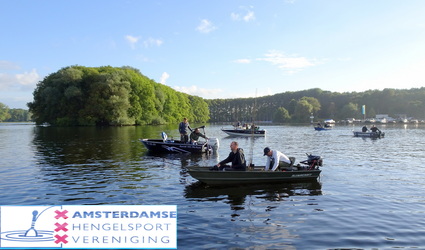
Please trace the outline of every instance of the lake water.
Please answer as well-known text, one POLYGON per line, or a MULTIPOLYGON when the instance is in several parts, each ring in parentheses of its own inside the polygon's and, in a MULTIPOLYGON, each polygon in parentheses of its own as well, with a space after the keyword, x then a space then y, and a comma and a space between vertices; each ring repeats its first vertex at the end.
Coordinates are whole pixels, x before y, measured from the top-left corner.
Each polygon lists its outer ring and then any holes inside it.
POLYGON ((217 249, 240 248, 263 249, 322 249, 345 248, 387 249, 392 248, 425 248, 425 186, 424 175, 425 124, 389 125, 379 127, 387 134, 383 139, 357 138, 352 136, 352 130, 360 130, 361 126, 336 126, 332 131, 316 131, 310 126, 261 126, 268 131, 265 138, 242 138, 228 137, 220 130, 225 125, 206 125, 207 136, 219 138, 220 146, 218 152, 210 156, 151 155, 138 140, 142 138, 159 138, 162 130, 170 137, 178 138, 177 126, 160 126, 93 128, 89 127, 73 128, 38 127, 31 124, 0 123, 0 205, 92 205, 96 204, 127 205, 178 205, 178 249, 217 249), (321 176, 318 182, 214 188, 200 184, 186 173, 186 167, 194 165, 211 166, 228 155, 231 140, 237 140, 244 150, 248 162, 264 166, 263 147, 269 146, 301 161, 306 159, 305 153, 321 155, 324 159, 321 176))

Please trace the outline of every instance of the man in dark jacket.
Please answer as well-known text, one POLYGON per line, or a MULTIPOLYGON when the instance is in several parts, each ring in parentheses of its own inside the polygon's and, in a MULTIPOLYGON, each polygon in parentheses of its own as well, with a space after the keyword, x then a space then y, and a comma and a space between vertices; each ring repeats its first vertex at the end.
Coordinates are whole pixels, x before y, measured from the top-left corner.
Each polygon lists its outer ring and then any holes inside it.
POLYGON ((371 125, 373 126, 370 128, 371 131, 376 133, 377 132, 381 132, 375 125, 371 125))
POLYGON ((195 128, 193 132, 190 135, 190 141, 192 144, 196 144, 199 139, 199 137, 204 137, 202 138, 208 139, 205 135, 200 132, 199 128, 195 128))
POLYGON ((243 149, 238 147, 238 143, 236 141, 232 141, 230 145, 231 152, 230 152, 228 157, 225 159, 221 161, 210 170, 233 171, 245 171, 246 169, 246 163, 243 151, 243 149), (230 163, 231 161, 231 166, 227 165, 226 164, 226 163, 230 163))

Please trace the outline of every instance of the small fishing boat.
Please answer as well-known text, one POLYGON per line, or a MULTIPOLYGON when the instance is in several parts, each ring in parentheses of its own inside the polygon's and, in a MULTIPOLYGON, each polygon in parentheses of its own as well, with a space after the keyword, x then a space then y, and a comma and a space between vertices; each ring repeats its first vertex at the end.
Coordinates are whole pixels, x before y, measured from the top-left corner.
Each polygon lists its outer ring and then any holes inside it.
POLYGON ((313 128, 317 131, 331 130, 333 128, 329 127, 322 127, 316 126, 313 128))
POLYGON ((212 139, 216 138, 211 138, 205 142, 193 144, 189 143, 182 143, 181 141, 154 139, 140 139, 144 146, 150 151, 157 153, 212 153, 214 150, 214 145, 218 143, 212 143, 212 139))
POLYGON ((325 124, 323 126, 320 122, 315 126, 314 127, 314 128, 316 131, 331 130, 334 124, 335 123, 330 123, 329 120, 325 120, 325 124))
POLYGON ((380 132, 382 131, 376 132, 365 132, 353 131, 355 137, 364 137, 377 138, 381 138, 385 136, 385 132, 380 132))
POLYGON ((161 132, 162 139, 140 139, 140 142, 150 151, 154 153, 178 153, 182 154, 198 153, 200 154, 205 153, 209 154, 218 149, 219 145, 219 140, 216 138, 209 138, 204 142, 199 141, 194 143, 189 143, 183 142, 179 140, 168 139, 167 133, 161 132))
POLYGON ((233 129, 221 129, 222 131, 226 133, 230 136, 256 136, 254 137, 265 136, 266 134, 266 130, 262 129, 249 129, 239 128, 235 128, 233 129))
POLYGON ((190 175, 201 182, 210 185, 242 185, 247 184, 270 183, 280 183, 316 180, 320 175, 321 171, 318 166, 322 166, 322 159, 320 156, 308 155, 308 160, 299 163, 305 164, 307 165, 294 165, 289 168, 278 171, 264 171, 264 166, 260 167, 251 167, 244 171, 214 171, 207 167, 188 167, 187 170, 190 175))

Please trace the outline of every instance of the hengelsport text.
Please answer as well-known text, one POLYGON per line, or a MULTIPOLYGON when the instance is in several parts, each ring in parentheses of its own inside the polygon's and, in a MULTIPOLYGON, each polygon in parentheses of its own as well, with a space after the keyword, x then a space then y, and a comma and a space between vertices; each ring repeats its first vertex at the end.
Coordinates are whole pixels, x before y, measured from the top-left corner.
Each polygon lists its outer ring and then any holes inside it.
POLYGON ((102 223, 104 224, 96 223, 98 224, 92 223, 85 223, 79 224, 75 223, 71 225, 71 229, 75 231, 132 231, 169 231, 169 228, 173 225, 170 223, 148 223, 144 224, 140 223, 127 223, 129 224, 121 223, 102 223))

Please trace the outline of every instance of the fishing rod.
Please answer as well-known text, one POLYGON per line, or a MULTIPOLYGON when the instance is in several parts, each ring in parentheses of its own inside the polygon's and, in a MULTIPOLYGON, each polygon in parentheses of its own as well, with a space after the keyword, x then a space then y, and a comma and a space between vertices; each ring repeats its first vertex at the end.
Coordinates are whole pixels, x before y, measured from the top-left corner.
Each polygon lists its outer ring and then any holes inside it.
POLYGON ((248 167, 250 168, 253 167, 253 159, 254 141, 255 125, 256 111, 256 104, 257 92, 257 88, 256 91, 254 101, 253 113, 252 111, 253 116, 251 117, 252 121, 251 130, 251 141, 250 150, 249 155, 250 153, 250 158, 248 167))

